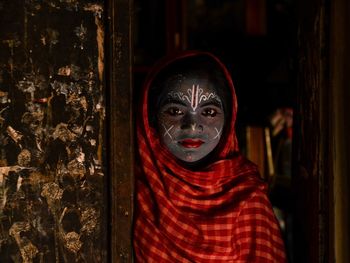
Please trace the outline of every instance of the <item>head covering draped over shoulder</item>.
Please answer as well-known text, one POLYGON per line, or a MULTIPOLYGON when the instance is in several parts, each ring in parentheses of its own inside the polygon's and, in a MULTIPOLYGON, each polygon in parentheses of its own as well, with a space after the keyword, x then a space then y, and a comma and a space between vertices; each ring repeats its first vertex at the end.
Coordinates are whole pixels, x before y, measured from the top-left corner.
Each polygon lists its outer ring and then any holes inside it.
POLYGON ((164 59, 159 62, 148 76, 143 87, 142 100, 137 122, 137 136, 140 172, 136 173, 136 205, 134 223, 134 248, 137 262, 280 262, 284 262, 284 251, 278 227, 269 202, 266 196, 266 185, 260 179, 256 165, 247 160, 240 154, 234 127, 237 113, 237 102, 234 87, 229 72, 221 62, 213 55, 206 52, 188 51, 164 59), (230 98, 229 119, 226 119, 226 131, 221 138, 214 155, 207 164, 195 169, 191 169, 175 158, 161 143, 155 127, 151 124, 149 113, 151 106, 149 102, 150 91, 157 76, 171 65, 177 62, 192 59, 196 57, 203 57, 213 62, 225 77, 230 98), (260 227, 266 225, 266 230, 260 227))

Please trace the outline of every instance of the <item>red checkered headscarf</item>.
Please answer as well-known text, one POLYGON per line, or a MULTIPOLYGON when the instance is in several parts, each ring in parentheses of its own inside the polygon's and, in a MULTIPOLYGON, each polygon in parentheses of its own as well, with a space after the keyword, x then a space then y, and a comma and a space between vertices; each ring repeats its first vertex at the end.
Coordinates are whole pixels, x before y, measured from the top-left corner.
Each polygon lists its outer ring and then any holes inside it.
POLYGON ((139 151, 140 171, 136 173, 136 206, 134 226, 134 245, 136 261, 143 262, 285 262, 284 247, 272 208, 266 196, 266 185, 260 180, 257 167, 239 154, 237 141, 234 127, 237 110, 237 103, 232 80, 229 73, 222 63, 214 56, 208 52, 187 51, 170 58, 163 59, 149 75, 144 85, 141 110, 137 124, 137 136, 139 151), (184 166, 161 144, 155 128, 150 125, 149 116, 149 91, 157 75, 165 68, 175 62, 192 58, 199 56, 203 56, 213 61, 224 74, 229 85, 232 104, 231 111, 231 120, 226 120, 227 130, 220 140, 216 154, 207 165, 199 169, 194 170, 184 166))

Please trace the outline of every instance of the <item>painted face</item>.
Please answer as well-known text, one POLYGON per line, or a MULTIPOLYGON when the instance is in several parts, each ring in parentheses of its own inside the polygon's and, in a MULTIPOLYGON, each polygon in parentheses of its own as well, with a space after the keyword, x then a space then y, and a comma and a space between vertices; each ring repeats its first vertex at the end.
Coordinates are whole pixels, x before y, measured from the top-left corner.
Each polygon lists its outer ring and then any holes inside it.
POLYGON ((157 114, 158 128, 160 132, 161 141, 175 157, 183 161, 192 163, 200 160, 212 152, 218 144, 220 140, 224 125, 224 114, 222 102, 222 98, 219 97, 213 84, 204 78, 189 78, 170 86, 162 92, 161 97, 160 109, 157 114))

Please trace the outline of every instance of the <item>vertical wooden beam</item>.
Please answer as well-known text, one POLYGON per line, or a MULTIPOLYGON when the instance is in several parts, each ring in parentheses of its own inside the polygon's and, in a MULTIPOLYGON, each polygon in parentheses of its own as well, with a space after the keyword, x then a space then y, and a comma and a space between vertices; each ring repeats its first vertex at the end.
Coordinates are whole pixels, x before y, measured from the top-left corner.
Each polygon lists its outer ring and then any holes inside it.
POLYGON ((330 102, 331 102, 329 60, 329 15, 328 0, 313 0, 307 2, 299 0, 298 15, 298 88, 294 130, 294 162, 293 183, 295 198, 294 236, 295 240, 294 262, 332 262, 332 224, 331 220, 332 200, 333 157, 332 146, 332 124, 330 102))
POLYGON ((133 0, 108 0, 108 6, 109 14, 108 18, 109 30, 108 34, 109 54, 108 88, 109 92, 109 110, 108 114, 109 120, 109 151, 110 200, 110 261, 114 263, 119 262, 132 262, 132 225, 133 203, 133 162, 134 158, 133 141, 133 122, 132 99, 132 80, 131 76, 132 60, 132 39, 131 35, 132 21, 132 14, 133 0))
POLYGON ((348 33, 350 25, 350 2, 347 0, 332 0, 331 17, 331 74, 331 87, 333 100, 332 103, 331 119, 333 119, 334 136, 333 140, 334 144, 333 152, 335 153, 333 157, 334 165, 334 225, 335 229, 333 238, 335 247, 335 259, 337 263, 341 263, 350 262, 350 252, 349 248, 350 240, 350 207, 349 203, 350 197, 350 181, 349 177, 350 169, 349 161, 350 151, 350 140, 348 135, 350 128, 350 115, 348 114, 350 110, 350 91, 349 87, 350 79, 350 37, 348 33))

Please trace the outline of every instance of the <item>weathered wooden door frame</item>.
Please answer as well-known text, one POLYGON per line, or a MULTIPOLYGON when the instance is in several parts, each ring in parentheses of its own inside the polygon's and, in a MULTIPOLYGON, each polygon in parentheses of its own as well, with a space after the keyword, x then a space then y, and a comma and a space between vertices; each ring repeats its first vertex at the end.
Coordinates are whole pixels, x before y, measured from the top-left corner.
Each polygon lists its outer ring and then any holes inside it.
POLYGON ((133 0, 107 0, 107 21, 106 36, 107 52, 106 56, 109 67, 106 71, 108 113, 108 133, 109 143, 107 148, 109 163, 109 179, 108 183, 109 191, 109 247, 110 254, 109 261, 113 263, 120 262, 132 262, 132 226, 133 204, 133 191, 134 148, 133 143, 134 131, 132 89, 132 61, 133 57, 132 44, 132 32, 133 0))

